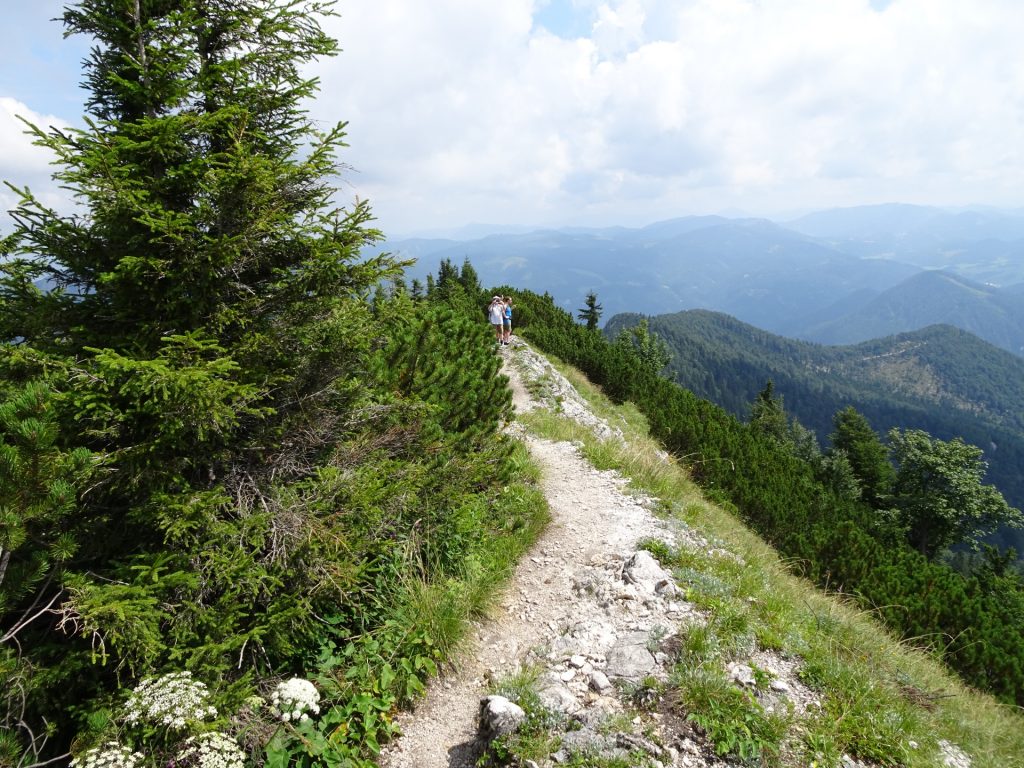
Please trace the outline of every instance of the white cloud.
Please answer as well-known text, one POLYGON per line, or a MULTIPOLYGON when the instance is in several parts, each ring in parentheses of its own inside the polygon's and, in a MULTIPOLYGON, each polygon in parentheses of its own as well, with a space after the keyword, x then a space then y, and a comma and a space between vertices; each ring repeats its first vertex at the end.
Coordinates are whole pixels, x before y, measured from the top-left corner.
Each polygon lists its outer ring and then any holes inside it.
POLYGON ((640 0, 622 0, 614 4, 602 3, 597 9, 597 17, 592 30, 592 39, 603 57, 615 56, 630 50, 644 42, 643 29, 646 13, 640 0))
POLYGON ((48 171, 52 153, 45 149, 34 145, 34 137, 25 121, 45 130, 51 126, 67 127, 66 121, 51 115, 41 115, 34 112, 26 105, 11 98, 0 96, 0 172, 5 178, 10 179, 17 175, 35 176, 48 171))
MULTIPOLYGON (((341 197, 369 196, 385 231, 451 226, 475 220, 498 223, 641 223, 668 216, 738 207, 761 212, 893 200, 928 203, 1018 205, 1024 165, 1018 138, 1024 128, 1024 70, 1019 65, 1019 30, 1024 28, 1024 4, 1016 0, 643 0, 346 0, 326 26, 340 41, 343 53, 316 66, 324 87, 312 113, 325 123, 348 119, 350 148, 341 158, 355 167, 342 182, 341 197), (554 34, 537 21, 542 9, 551 23, 554 34)), ((19 184, 47 185, 50 171, 44 151, 32 147, 12 113, 20 113, 42 126, 63 121, 43 113, 63 110, 81 75, 77 68, 56 76, 59 57, 47 53, 0 92, 0 176, 19 184)), ((55 35, 51 23, 40 34, 55 35)))
MULTIPOLYGON (((26 105, 12 98, 0 96, 0 182, 8 182, 18 188, 28 187, 46 205, 59 206, 67 204, 67 195, 50 179, 54 168, 50 164, 54 156, 49 150, 35 145, 34 139, 23 119, 45 130, 52 126, 67 128, 67 122, 55 116, 37 114, 26 105)), ((7 211, 17 203, 17 196, 4 184, 0 189, 0 210, 7 211)), ((0 213, 0 231, 10 230, 11 222, 0 213)))
POLYGON ((767 208, 883 201, 1012 203, 1023 168, 1018 143, 1024 117, 1024 71, 1019 66, 1017 30, 1024 28, 1024 5, 1012 0, 895 0, 879 11, 867 0, 619 0, 573 3, 592 25, 590 38, 562 39, 530 23, 534 7, 527 0, 481 3, 470 0, 376 0, 372 3, 353 0, 333 29, 346 51, 324 71, 325 95, 317 109, 350 118, 355 187, 370 194, 386 228, 456 224, 466 220, 560 222, 599 220, 611 211, 631 222, 736 204, 767 208))

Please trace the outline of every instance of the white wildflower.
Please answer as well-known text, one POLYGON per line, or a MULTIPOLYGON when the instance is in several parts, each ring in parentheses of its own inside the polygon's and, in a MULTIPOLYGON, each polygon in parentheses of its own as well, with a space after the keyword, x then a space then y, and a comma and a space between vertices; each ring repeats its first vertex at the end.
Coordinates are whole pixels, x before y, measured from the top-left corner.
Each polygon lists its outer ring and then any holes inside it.
POLYGON ((219 732, 209 732, 188 739, 178 757, 179 762, 203 768, 243 768, 245 756, 238 744, 233 738, 219 732))
POLYGON ((111 741, 100 747, 89 749, 85 754, 73 759, 70 764, 74 768, 135 768, 140 765, 144 759, 143 755, 137 752, 133 752, 130 748, 111 741))
POLYGON ((309 713, 317 714, 321 711, 319 707, 320 695, 311 681, 296 677, 278 684, 272 693, 270 699, 271 708, 284 722, 306 720, 309 713))
POLYGON ((132 692, 125 707, 127 723, 131 725, 143 722, 178 729, 184 728, 188 721, 202 720, 216 716, 216 709, 204 703, 209 695, 206 685, 199 681, 193 680, 190 672, 186 671, 145 679, 132 692))

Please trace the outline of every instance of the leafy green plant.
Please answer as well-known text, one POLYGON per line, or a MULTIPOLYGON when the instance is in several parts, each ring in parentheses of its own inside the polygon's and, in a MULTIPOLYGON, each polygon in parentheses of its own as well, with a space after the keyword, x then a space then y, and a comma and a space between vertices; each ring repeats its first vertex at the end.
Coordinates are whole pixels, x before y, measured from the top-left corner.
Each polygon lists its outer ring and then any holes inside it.
POLYGON ((659 539, 646 538, 637 543, 637 548, 650 552, 662 565, 672 565, 675 560, 675 557, 669 545, 665 542, 659 539))

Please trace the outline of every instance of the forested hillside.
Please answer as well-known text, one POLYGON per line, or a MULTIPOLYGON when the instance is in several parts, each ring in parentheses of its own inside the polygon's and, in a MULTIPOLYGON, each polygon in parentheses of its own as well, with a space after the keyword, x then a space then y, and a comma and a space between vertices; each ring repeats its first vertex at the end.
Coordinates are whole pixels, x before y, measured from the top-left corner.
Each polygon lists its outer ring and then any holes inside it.
MULTIPOLYGON (((778 337, 722 314, 697 310, 649 318, 649 327, 665 341, 673 355, 669 368, 673 380, 746 420, 758 393, 770 379, 789 413, 826 445, 836 412, 853 405, 881 435, 893 427, 921 429, 945 441, 957 437, 983 449, 988 466, 987 480, 997 486, 1014 506, 1024 507, 1024 480, 1019 471, 1024 462, 1024 360, 951 326, 934 326, 918 331, 848 346, 830 347, 778 337)), ((621 315, 611 319, 604 330, 611 338, 640 321, 640 315, 621 315)), ((998 541, 1021 548, 1020 531, 1003 530, 998 541)))
POLYGON ((798 333, 799 337, 827 344, 848 344, 920 329, 933 324, 953 325, 1019 356, 1024 355, 1024 299, 1015 290, 976 283, 951 273, 942 271, 926 271, 912 277, 847 312, 834 312, 822 322, 809 325, 798 333))
POLYGON ((981 482, 980 455, 961 441, 939 442, 921 431, 909 430, 892 436, 899 453, 896 469, 885 461, 886 450, 861 415, 851 409, 836 421, 836 430, 842 437, 843 451, 823 453, 805 431, 793 426, 770 385, 761 392, 752 407, 750 424, 660 376, 665 358, 659 351, 660 341, 645 324, 611 342, 595 331, 585 329, 545 298, 523 295, 521 316, 530 323, 527 333, 546 349, 579 367, 614 399, 633 401, 648 418, 653 434, 686 463, 708 494, 731 506, 810 579, 860 598, 900 635, 931 646, 967 681, 1009 702, 1024 703, 1024 582, 1004 558, 991 551, 968 571, 956 571, 940 559, 945 547, 1001 520, 1019 521, 1020 515, 981 482), (942 496, 955 488, 965 494, 957 499, 942 496))

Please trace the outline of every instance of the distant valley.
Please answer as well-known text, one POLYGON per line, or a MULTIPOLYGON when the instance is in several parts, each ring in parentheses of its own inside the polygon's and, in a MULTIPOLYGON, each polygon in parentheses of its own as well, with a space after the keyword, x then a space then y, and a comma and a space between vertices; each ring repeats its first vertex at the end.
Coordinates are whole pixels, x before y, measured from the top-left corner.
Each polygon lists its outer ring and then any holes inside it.
MULTIPOLYGON (((824 446, 832 429, 832 415, 851 404, 883 435, 891 427, 922 429, 945 441, 957 437, 982 448, 989 465, 987 481, 997 486, 1014 506, 1024 508, 1024 360, 953 326, 941 325, 853 345, 832 347, 784 338, 720 313, 696 310, 651 317, 650 328, 666 341, 672 352, 671 376, 682 385, 745 419, 752 401, 770 378, 783 399, 785 410, 818 435, 824 446)), ((641 315, 624 314, 612 318, 604 330, 610 337, 640 321, 641 315)), ((1019 547, 1024 538, 1015 534, 1003 539, 1019 547)))
POLYGON ((780 335, 831 344, 849 344, 945 323, 958 327, 1017 355, 1024 355, 1024 211, 945 211, 935 208, 895 204, 823 211, 788 222, 703 216, 674 219, 639 228, 571 228, 515 234, 495 234, 468 240, 418 239, 386 243, 386 249, 416 261, 408 275, 423 280, 444 258, 459 264, 468 257, 486 285, 508 284, 551 294, 559 305, 573 312, 582 306, 587 293, 595 290, 608 318, 623 311, 656 315, 690 309, 715 310, 780 335))

